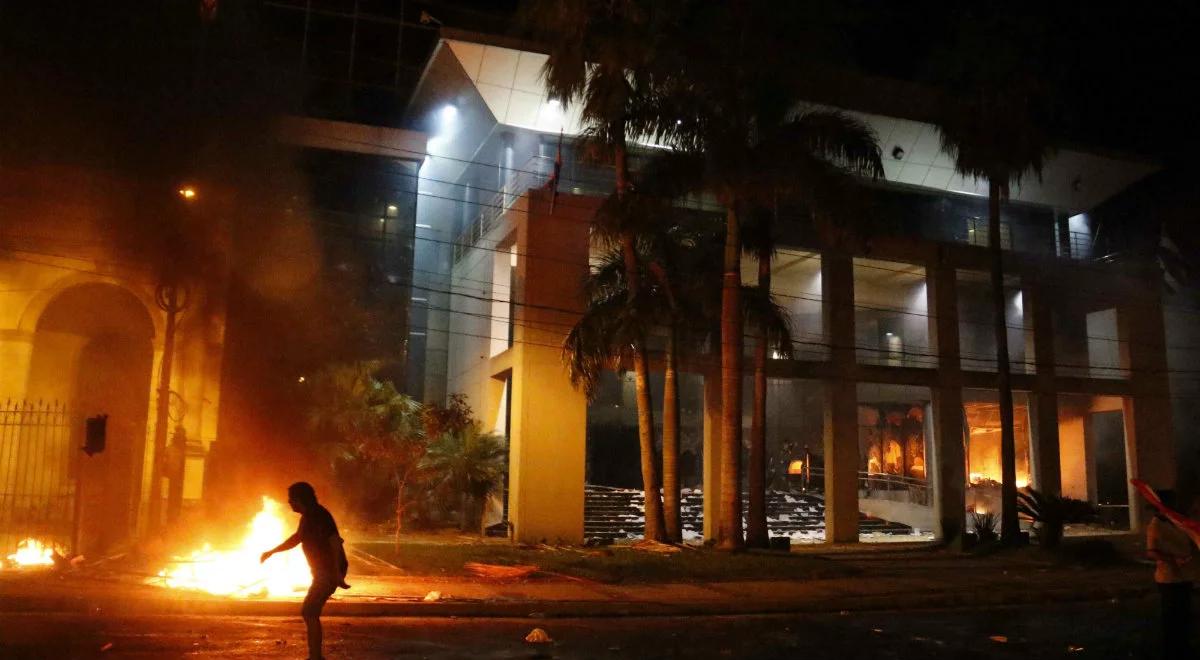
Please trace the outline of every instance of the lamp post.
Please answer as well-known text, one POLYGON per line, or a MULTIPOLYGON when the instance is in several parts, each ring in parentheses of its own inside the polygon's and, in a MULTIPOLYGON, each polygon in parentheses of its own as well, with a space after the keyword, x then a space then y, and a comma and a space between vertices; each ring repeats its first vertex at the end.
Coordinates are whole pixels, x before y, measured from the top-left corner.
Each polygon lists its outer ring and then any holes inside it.
POLYGON ((163 477, 166 466, 166 447, 168 432, 171 385, 177 316, 187 305, 187 293, 185 288, 170 278, 157 286, 155 298, 157 306, 165 312, 166 316, 159 380, 156 396, 156 411, 154 441, 154 459, 152 463, 149 511, 149 529, 156 532, 163 524, 163 477))
MULTIPOLYGON (((188 292, 171 263, 176 245, 168 241, 165 257, 167 265, 155 292, 155 303, 166 315, 163 339, 163 351, 160 366, 159 381, 156 393, 156 405, 150 497, 147 529, 151 532, 159 531, 163 524, 163 508, 164 504, 163 479, 168 467, 166 451, 170 413, 171 384, 176 331, 178 314, 188 305, 188 292)), ((185 204, 194 203, 198 197, 197 190, 188 184, 178 189, 178 194, 185 204)), ((177 515, 177 510, 171 513, 177 515)))

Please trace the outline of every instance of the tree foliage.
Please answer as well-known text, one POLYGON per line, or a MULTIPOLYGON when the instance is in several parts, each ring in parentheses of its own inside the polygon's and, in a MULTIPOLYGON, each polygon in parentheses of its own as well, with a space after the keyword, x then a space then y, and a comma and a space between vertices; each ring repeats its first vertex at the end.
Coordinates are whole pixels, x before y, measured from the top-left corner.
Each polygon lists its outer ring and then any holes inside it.
POLYGON ((473 421, 465 426, 450 428, 432 440, 420 467, 431 476, 430 486, 437 495, 447 499, 459 499, 460 529, 478 531, 481 507, 486 497, 502 486, 506 469, 506 450, 502 437, 483 431, 479 423, 473 421))

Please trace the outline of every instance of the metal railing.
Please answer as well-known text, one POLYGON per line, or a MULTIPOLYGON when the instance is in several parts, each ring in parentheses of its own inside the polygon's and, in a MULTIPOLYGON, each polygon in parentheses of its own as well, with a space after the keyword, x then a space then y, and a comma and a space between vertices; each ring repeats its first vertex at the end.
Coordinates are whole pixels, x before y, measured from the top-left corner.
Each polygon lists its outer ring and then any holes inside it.
POLYGON ((71 544, 74 527, 76 485, 73 460, 77 454, 72 447, 72 428, 74 419, 65 405, 57 402, 8 401, 0 403, 0 556, 6 556, 23 539, 29 537, 64 548, 71 544))
POLYGON ((910 503, 926 506, 931 504, 929 482, 925 479, 900 475, 883 473, 873 473, 862 471, 858 472, 859 490, 864 492, 866 497, 870 497, 873 492, 907 492, 910 503))
POLYGON ((515 201, 531 189, 545 185, 550 173, 545 167, 545 159, 541 157, 534 157, 519 169, 513 171, 506 179, 505 185, 489 199, 479 204, 479 209, 472 220, 457 237, 454 242, 454 263, 460 261, 467 251, 491 232, 505 212, 509 210, 515 201))
MULTIPOLYGON (((532 156, 522 165, 511 171, 500 191, 487 200, 478 203, 479 208, 469 223, 454 240, 454 258, 455 264, 494 228, 501 217, 528 190, 546 186, 554 169, 554 156, 532 156)), ((606 194, 612 190, 614 175, 610 167, 569 161, 563 164, 558 189, 561 194, 606 194)), ((631 164, 631 170, 636 170, 634 160, 631 164)))

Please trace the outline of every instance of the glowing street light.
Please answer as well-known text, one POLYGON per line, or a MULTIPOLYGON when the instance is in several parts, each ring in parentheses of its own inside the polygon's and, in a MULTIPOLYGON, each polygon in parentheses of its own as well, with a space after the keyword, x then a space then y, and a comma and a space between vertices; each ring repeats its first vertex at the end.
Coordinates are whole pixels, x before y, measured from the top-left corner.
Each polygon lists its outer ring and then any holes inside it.
POLYGON ((184 186, 178 190, 178 194, 185 200, 190 201, 196 198, 197 194, 196 190, 190 186, 184 186))

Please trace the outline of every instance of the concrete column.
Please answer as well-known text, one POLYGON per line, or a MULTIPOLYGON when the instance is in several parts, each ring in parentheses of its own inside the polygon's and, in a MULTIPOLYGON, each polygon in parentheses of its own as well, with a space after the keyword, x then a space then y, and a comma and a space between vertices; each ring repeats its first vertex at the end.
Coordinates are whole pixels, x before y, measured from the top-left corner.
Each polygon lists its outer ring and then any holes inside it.
POLYGON ((1053 315, 1053 303, 1047 290, 1036 286, 1028 286, 1024 291, 1026 313, 1032 313, 1035 369, 1034 391, 1030 402, 1033 408, 1031 418, 1032 480, 1033 486, 1045 494, 1061 495, 1061 469, 1058 415, 1057 411, 1058 397, 1056 382, 1056 360, 1054 344, 1053 315))
POLYGON ((964 531, 966 506, 965 487, 966 483, 959 326, 957 303, 957 275, 954 266, 938 262, 928 269, 927 275, 934 317, 931 328, 938 357, 938 382, 932 390, 936 467, 934 471, 936 492, 935 506, 938 523, 937 538, 954 548, 960 548, 964 531))
POLYGON ((11 330, 0 330, 0 362, 4 367, 0 372, 0 400, 7 399, 22 400, 26 398, 26 389, 33 355, 34 333, 15 329, 11 330))
POLYGON ((855 348, 853 260, 848 254, 822 253, 822 294, 825 331, 830 340, 834 378, 825 386, 824 420, 825 509, 826 543, 858 542, 858 468, 860 463, 858 433, 855 348))
POLYGON ((584 394, 571 386, 561 359, 561 343, 583 309, 579 286, 588 271, 588 232, 590 212, 587 198, 571 197, 569 201, 558 200, 557 213, 550 215, 548 195, 530 191, 528 213, 515 214, 517 259, 513 296, 515 321, 512 366, 509 475, 510 479, 509 511, 515 541, 525 543, 549 542, 582 543, 583 525, 587 403, 584 394))
POLYGON ((702 465, 703 493, 703 536, 705 541, 716 541, 721 497, 721 453, 720 455, 722 398, 719 371, 704 375, 704 399, 702 465))
MULTIPOLYGON (((1172 441, 1173 436, 1166 354, 1164 321, 1160 308, 1147 308, 1158 301, 1157 297, 1146 296, 1131 304, 1118 307, 1119 338, 1127 352, 1133 396, 1125 402, 1125 417, 1128 475, 1145 481, 1155 488, 1174 488, 1177 476, 1176 451, 1172 441)), ((1149 522, 1139 497, 1131 486, 1129 495, 1131 524, 1135 530, 1149 522)))

